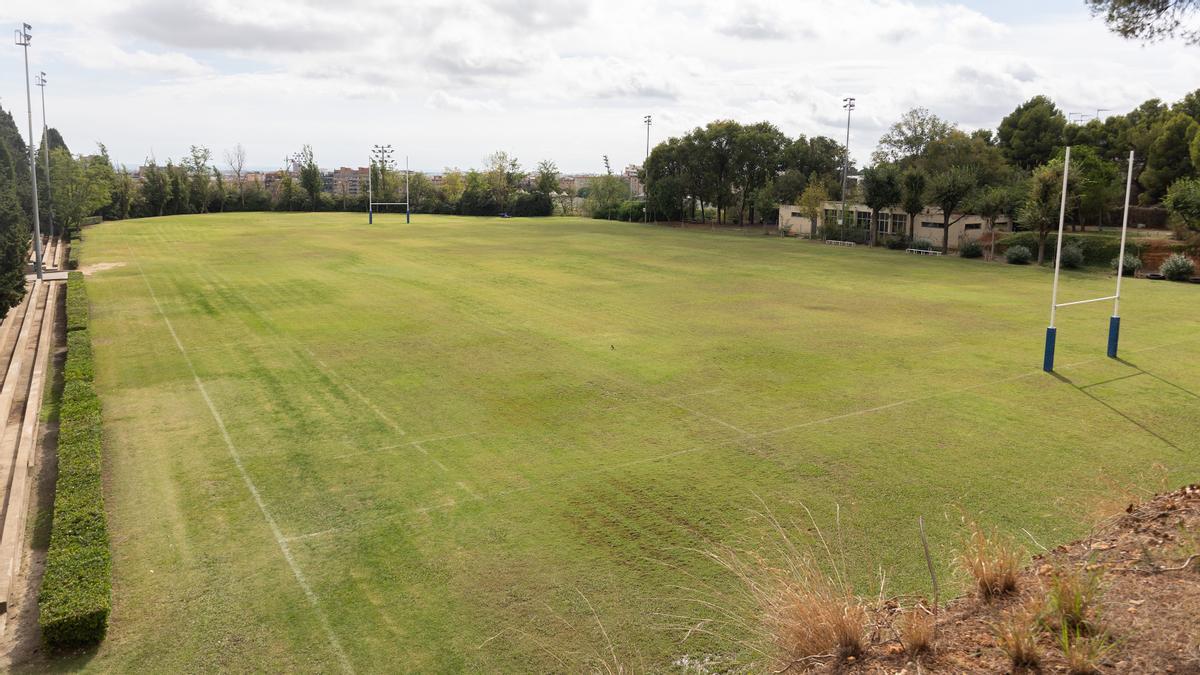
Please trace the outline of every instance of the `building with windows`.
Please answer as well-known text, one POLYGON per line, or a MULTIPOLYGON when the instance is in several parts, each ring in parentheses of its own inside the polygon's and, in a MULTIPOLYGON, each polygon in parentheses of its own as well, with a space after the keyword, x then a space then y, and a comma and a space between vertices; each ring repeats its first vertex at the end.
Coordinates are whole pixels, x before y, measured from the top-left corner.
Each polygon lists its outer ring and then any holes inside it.
POLYGON ((354 168, 340 167, 339 169, 323 173, 323 188, 325 192, 337 195, 345 194, 349 196, 356 196, 367 193, 369 174, 369 169, 365 167, 354 168))
MULTIPOLYGON (((789 229, 792 234, 806 238, 821 237, 823 230, 837 228, 839 224, 861 233, 861 239, 865 240, 869 237, 872 215, 870 208, 863 204, 847 203, 845 223, 840 223, 841 202, 829 201, 823 203, 815 224, 794 205, 781 205, 779 213, 780 227, 789 229)), ((879 214, 877 241, 892 235, 911 234, 914 239, 925 239, 939 245, 943 239, 943 214, 940 209, 928 207, 910 221, 910 216, 898 208, 882 209, 879 214)), ((980 215, 953 213, 950 218, 949 245, 955 250, 963 241, 980 240, 987 230, 987 220, 980 215)), ((1006 217, 996 220, 995 227, 997 231, 1011 231, 1011 224, 1006 217)))

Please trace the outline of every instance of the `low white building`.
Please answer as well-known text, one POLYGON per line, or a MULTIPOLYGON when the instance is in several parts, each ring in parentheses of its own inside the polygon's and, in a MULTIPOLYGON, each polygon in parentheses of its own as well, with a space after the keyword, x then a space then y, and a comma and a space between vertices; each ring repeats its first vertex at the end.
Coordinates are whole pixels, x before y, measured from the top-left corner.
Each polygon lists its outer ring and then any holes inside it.
MULTIPOLYGON (((909 215, 897 207, 880 210, 878 223, 877 242, 891 235, 910 235, 916 239, 925 239, 939 245, 943 239, 943 214, 940 209, 928 207, 911 219, 909 215)), ((828 201, 823 203, 815 224, 796 205, 781 205, 779 213, 780 227, 788 229, 792 235, 808 238, 819 236, 827 224, 837 228, 842 202, 828 201)), ((981 239, 987 230, 986 219, 979 215, 954 213, 950 217, 949 244, 952 249, 958 248, 960 242, 981 239)), ((846 208, 846 219, 845 226, 859 230, 868 235, 872 220, 871 209, 863 204, 847 203, 846 208)), ((1011 231, 1011 224, 1006 217, 995 222, 996 231, 1011 231)))

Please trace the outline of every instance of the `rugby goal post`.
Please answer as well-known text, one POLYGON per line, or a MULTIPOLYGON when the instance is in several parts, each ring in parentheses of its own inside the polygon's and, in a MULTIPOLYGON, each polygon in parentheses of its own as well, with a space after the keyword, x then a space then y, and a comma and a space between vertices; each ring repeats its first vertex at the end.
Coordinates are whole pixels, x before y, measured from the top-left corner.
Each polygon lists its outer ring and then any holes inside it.
MULTIPOLYGON (((376 206, 405 206, 406 223, 411 223, 411 212, 409 204, 410 198, 409 194, 410 176, 408 156, 405 156, 404 183, 404 201, 388 202, 375 202, 373 195, 373 178, 376 161, 374 157, 369 160, 368 183, 368 223, 373 225, 373 217, 376 206)), ((381 177, 385 176, 388 167, 383 161, 379 165, 381 177)))
POLYGON ((1070 166, 1071 147, 1067 146, 1065 154, 1064 171, 1055 257, 1055 263, 1049 325, 1046 332, 1043 367, 1044 372, 1053 372, 1057 332, 1056 321, 1058 308, 1113 300, 1113 313, 1109 320, 1109 328, 1107 348, 1107 357, 1117 359, 1120 329, 1120 298, 1123 277, 1133 171, 1135 155, 1134 150, 1129 153, 1127 179, 1116 279, 1115 295, 1060 303, 1058 297, 1067 195, 1070 166))

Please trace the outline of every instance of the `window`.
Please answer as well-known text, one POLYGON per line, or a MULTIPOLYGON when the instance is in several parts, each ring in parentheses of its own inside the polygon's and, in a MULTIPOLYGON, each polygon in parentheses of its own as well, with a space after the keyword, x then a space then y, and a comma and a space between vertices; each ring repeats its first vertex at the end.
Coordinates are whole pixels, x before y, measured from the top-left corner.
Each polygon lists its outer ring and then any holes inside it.
POLYGON ((889 233, 889 216, 885 213, 881 213, 878 220, 877 231, 881 234, 885 234, 889 233))
POLYGON ((923 221, 921 224, 921 228, 938 229, 944 229, 943 224, 936 222, 923 221))
POLYGON ((967 223, 965 226, 965 230, 981 230, 981 223, 967 223))
POLYGON ((826 209, 824 212, 824 225, 829 226, 839 225, 839 210, 830 209, 826 209))
POLYGON ((803 214, 799 212, 793 211, 791 213, 791 217, 803 217, 803 214))
POLYGON ((892 214, 891 218, 892 222, 893 232, 903 232, 907 224, 907 218, 906 214, 892 214))
POLYGON ((869 229, 871 220, 871 213, 868 211, 855 211, 856 219, 856 225, 860 228, 869 229))

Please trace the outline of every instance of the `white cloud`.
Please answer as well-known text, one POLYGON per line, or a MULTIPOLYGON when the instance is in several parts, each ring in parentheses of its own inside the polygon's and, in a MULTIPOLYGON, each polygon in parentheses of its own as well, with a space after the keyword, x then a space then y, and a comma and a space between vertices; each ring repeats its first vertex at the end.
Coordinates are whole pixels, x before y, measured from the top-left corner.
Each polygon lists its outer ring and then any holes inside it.
MULTIPOLYGON (((1127 110, 1149 96, 1177 100, 1200 79, 1200 59, 1177 42, 1142 47, 1114 38, 1083 4, 1066 14, 999 20, 959 4, 932 0, 751 0, 737 4, 714 0, 412 0, 400 6, 386 0, 256 0, 112 0, 108 2, 17 0, 0 9, 0 20, 35 22, 34 67, 51 73, 54 120, 69 140, 105 140, 115 155, 133 162, 153 149, 162 157, 179 155, 193 142, 220 148, 246 142, 253 162, 270 165, 303 143, 312 143, 323 164, 350 164, 373 142, 404 144, 416 167, 470 166, 496 147, 507 147, 528 164, 547 156, 566 169, 592 169, 604 153, 618 165, 639 160, 644 150, 643 114, 654 114, 653 138, 675 135, 719 117, 776 121, 788 134, 843 136, 842 96, 857 97, 851 145, 857 158, 868 157, 879 134, 908 108, 921 105, 968 128, 996 125, 1004 114, 1034 94, 1047 94, 1068 111, 1127 110)), ((16 77, 0 83, 0 104, 24 100, 16 77)), ((0 51, 4 72, 19 72, 19 51, 0 51)))

